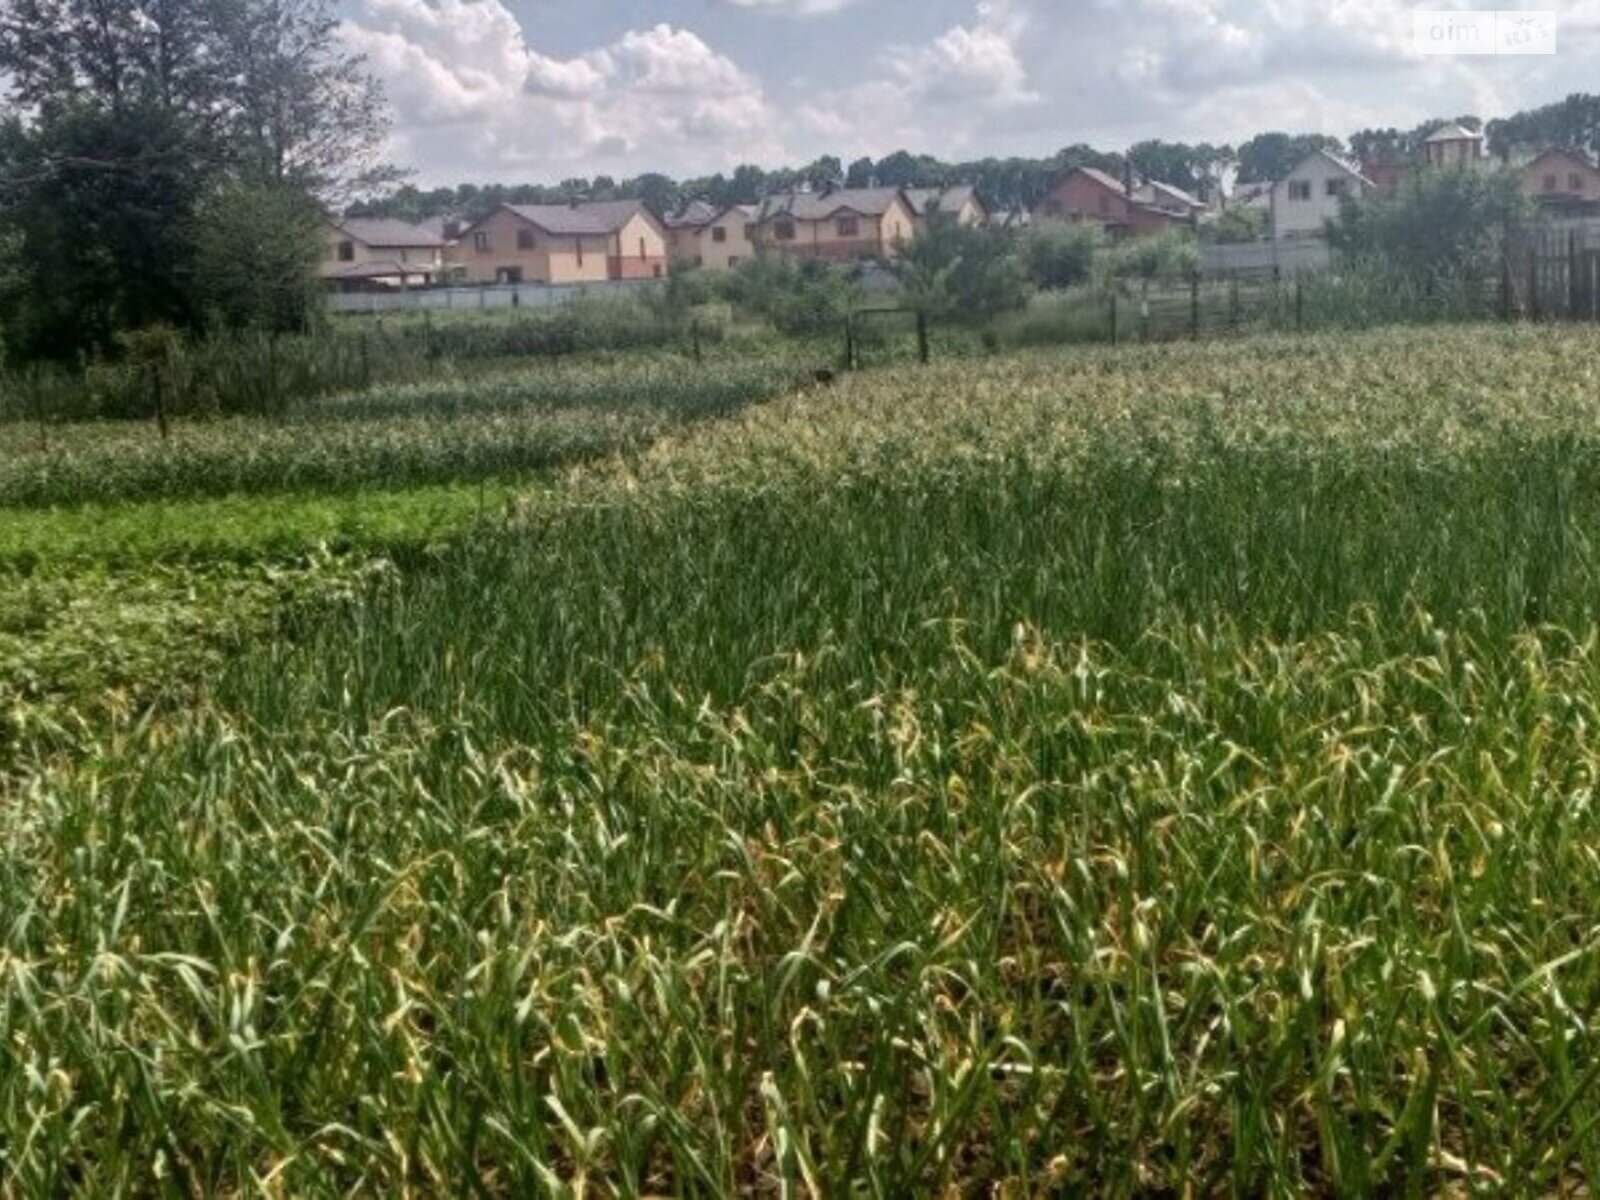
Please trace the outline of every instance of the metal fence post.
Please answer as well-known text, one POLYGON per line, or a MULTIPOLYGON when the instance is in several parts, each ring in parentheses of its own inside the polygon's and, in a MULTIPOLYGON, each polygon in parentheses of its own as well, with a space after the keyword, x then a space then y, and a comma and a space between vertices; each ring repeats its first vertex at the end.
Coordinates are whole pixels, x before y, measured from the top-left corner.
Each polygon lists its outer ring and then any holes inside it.
POLYGON ((1296 332, 1301 334, 1304 330, 1304 290, 1303 279, 1297 274, 1295 281, 1295 312, 1296 332))
POLYGON ((160 437, 165 443, 169 438, 169 429, 165 411, 162 380, 159 365, 152 364, 151 373, 154 407, 160 437))
POLYGON ((919 361, 926 366, 930 361, 930 347, 927 315, 925 310, 919 309, 916 315, 919 361))
POLYGON ((1118 300, 1117 293, 1113 290, 1110 294, 1110 342, 1113 347, 1117 346, 1119 342, 1118 315, 1118 300))
POLYGON ((1200 333, 1200 274, 1198 270, 1192 273, 1190 284, 1190 335, 1192 339, 1198 340, 1200 333))

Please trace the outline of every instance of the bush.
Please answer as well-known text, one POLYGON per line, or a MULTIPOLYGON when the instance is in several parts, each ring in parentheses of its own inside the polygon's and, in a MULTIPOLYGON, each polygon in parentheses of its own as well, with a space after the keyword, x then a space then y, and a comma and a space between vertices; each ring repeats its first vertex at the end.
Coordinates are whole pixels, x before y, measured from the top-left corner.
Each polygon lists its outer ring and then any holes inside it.
POLYGON ((1079 286, 1091 280, 1096 259, 1109 244, 1104 231, 1095 224, 1046 221, 1031 227, 1021 240, 1021 253, 1029 278, 1041 289, 1056 290, 1079 286))
POLYGON ((741 264, 722 279, 722 290, 728 301, 740 309, 766 318, 783 333, 798 334, 814 332, 837 325, 862 297, 858 268, 835 265, 816 260, 797 261, 783 256, 761 255, 741 264))
POLYGON ((321 309, 316 267, 321 248, 320 229, 322 219, 313 200, 295 188, 231 183, 212 192, 202 202, 194 220, 195 282, 198 304, 214 324, 224 328, 285 332, 306 330, 321 309))
POLYGON ((1001 232, 962 226, 952 218, 933 218, 926 233, 909 246, 897 267, 908 307, 935 315, 971 320, 981 320, 1023 308, 1028 301, 1029 281, 1010 239, 1001 232))
POLYGON ((1174 283, 1189 280, 1199 268, 1200 260, 1198 245, 1192 233, 1186 230, 1173 230, 1159 236, 1133 238, 1118 245, 1102 258, 1107 283, 1128 288, 1136 282, 1144 293, 1155 283, 1174 283))

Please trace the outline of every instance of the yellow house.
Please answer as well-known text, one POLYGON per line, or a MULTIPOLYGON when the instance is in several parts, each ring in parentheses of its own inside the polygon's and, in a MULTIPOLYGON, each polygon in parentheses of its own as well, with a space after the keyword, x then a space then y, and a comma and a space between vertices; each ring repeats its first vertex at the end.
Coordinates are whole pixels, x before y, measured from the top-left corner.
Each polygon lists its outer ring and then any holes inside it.
POLYGON ((665 277, 668 264, 668 234, 659 220, 639 201, 577 202, 567 205, 504 205, 463 231, 452 248, 451 261, 460 279, 468 284, 508 284, 521 283, 574 284, 665 277))
POLYGON ((838 189, 816 193, 802 192, 770 197, 760 206, 752 233, 753 246, 759 251, 833 260, 894 259, 916 236, 915 213, 903 190, 895 188, 869 188, 865 189, 838 189))
POLYGON ((757 205, 734 205, 724 211, 706 227, 701 236, 702 263, 708 270, 725 271, 733 269, 754 257, 757 252, 756 237, 760 211, 757 205))
POLYGON ((698 266, 704 263, 704 233, 719 217, 719 211, 707 201, 697 200, 689 204, 679 213, 666 219, 663 223, 666 230, 669 258, 673 264, 682 263, 698 266))
POLYGON ((338 290, 422 287, 438 282, 444 271, 447 245, 442 221, 416 225, 400 220, 384 218, 330 218, 324 229, 324 249, 318 272, 327 285, 338 290))
POLYGON ((990 214, 975 188, 969 185, 958 185, 947 188, 908 188, 904 192, 913 210, 917 234, 925 232, 929 217, 935 212, 944 215, 953 215, 958 224, 967 227, 977 227, 989 224, 990 214))

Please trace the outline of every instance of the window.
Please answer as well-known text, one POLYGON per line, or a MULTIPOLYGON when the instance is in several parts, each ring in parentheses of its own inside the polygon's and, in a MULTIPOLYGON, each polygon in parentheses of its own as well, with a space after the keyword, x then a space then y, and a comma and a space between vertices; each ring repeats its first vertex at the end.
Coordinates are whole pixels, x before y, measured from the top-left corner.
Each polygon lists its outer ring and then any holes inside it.
POLYGON ((474 248, 477 253, 482 254, 487 254, 490 250, 490 243, 488 233, 484 231, 474 232, 474 248))
POLYGON ((1576 192, 1584 190, 1582 177, 1578 172, 1574 172, 1569 175, 1569 190, 1576 192))
POLYGON ((774 229, 774 235, 778 241, 794 241, 796 234, 796 228, 792 220, 783 219, 776 222, 774 229))
POLYGON ((721 244, 726 242, 728 232, 726 227, 719 227, 712 228, 712 239, 714 243, 721 244))
POLYGON ((1312 186, 1310 180, 1290 180, 1288 190, 1288 196, 1291 201, 1309 201, 1312 197, 1312 186))
POLYGON ((339 262, 349 263, 354 261, 354 245, 352 241, 343 241, 338 244, 337 251, 337 257, 339 262))
POLYGON ((646 239, 642 237, 638 241, 639 251, 638 256, 640 260, 645 260, 648 256, 647 254, 646 239))
POLYGON ((838 236, 842 238, 854 238, 859 236, 859 221, 855 216, 840 217, 835 224, 838 236))
POLYGON ((1558 186, 1556 174, 1547 174, 1544 179, 1544 190, 1547 192, 1555 192, 1558 186))
POLYGON ((744 226, 744 239, 748 242, 754 242, 756 235, 756 224, 747 222, 744 226))
POLYGON ((503 267, 496 270, 496 284, 507 285, 520 285, 523 281, 522 271, 520 267, 503 267))
POLYGON ((408 251, 403 248, 399 250, 399 262, 402 264, 408 263, 408 251))
POLYGON ((1342 179, 1330 179, 1326 181, 1325 188, 1326 196, 1330 198, 1336 198, 1344 195, 1346 188, 1346 181, 1342 179))
POLYGON ((523 229, 518 231, 517 242, 519 251, 530 251, 535 249, 535 236, 532 230, 523 229))
POLYGON ((584 247, 583 238, 580 236, 575 239, 576 247, 576 265, 580 268, 584 265, 584 247))
POLYGON ((653 277, 659 279, 663 277, 663 269, 661 265, 657 264, 653 268, 653 277))
POLYGON ((727 261, 727 264, 730 269, 737 267, 741 261, 738 256, 730 256, 727 261))

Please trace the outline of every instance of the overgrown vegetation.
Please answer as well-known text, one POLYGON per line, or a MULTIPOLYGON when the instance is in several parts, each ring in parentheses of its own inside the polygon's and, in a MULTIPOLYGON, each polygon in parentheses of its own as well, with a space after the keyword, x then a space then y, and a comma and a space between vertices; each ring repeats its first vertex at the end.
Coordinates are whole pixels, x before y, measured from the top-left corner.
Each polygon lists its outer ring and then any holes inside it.
MULTIPOLYGON (((244 598, 194 609, 155 567, 84 588, 54 585, 48 556, 0 608, 0 652, 34 664, 62 649, 79 681, 97 677, 72 629, 133 636, 104 695, 63 706, 9 705, 9 772, 0 783, 0 902, 8 913, 0 987, 0 1167, 17 1193, 243 1190, 268 1177, 285 1193, 1051 1193, 1419 1194, 1592 1189, 1600 961, 1592 923, 1595 756, 1584 731, 1600 720, 1597 402, 1590 331, 1467 329, 1022 356, 851 377, 545 480, 455 544, 391 566, 350 557, 317 584, 240 567, 194 593, 244 598), (171 670, 183 681, 164 702, 123 679, 171 670), (276 620, 255 600, 263 583, 292 597, 276 620)), ((373 419, 393 398, 353 398, 373 419)))

